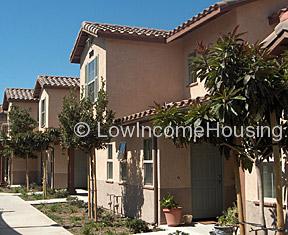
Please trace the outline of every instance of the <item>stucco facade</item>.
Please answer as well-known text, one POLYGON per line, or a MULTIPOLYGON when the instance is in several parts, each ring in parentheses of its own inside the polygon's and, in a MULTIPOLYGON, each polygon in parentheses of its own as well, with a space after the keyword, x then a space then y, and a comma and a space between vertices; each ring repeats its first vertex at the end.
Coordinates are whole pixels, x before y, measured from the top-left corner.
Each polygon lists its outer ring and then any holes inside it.
MULTIPOLYGON (((149 107, 153 106, 154 102, 161 104, 184 99, 202 97, 207 93, 200 81, 188 85, 188 56, 195 51, 200 41, 209 46, 222 34, 230 32, 239 26, 238 32, 247 32, 242 36, 250 42, 263 41, 274 29, 275 25, 269 23, 269 17, 274 13, 287 6, 288 0, 257 0, 235 7, 220 16, 209 20, 178 38, 167 42, 149 42, 132 40, 101 36, 95 37, 91 34, 89 40, 81 54, 80 61, 80 80, 81 86, 85 85, 86 65, 98 55, 99 61, 99 83, 102 78, 106 83, 106 89, 108 96, 110 108, 116 112, 116 117, 121 117, 145 110, 149 107)), ((193 174, 191 163, 193 159, 191 148, 185 149, 176 148, 169 140, 158 139, 157 146, 158 156, 157 177, 159 182, 157 189, 143 185, 143 138, 124 139, 127 144, 127 153, 130 175, 124 185, 119 179, 119 160, 117 160, 117 151, 120 140, 113 140, 113 181, 107 179, 107 150, 97 150, 97 177, 99 205, 109 208, 110 197, 106 194, 115 194, 122 197, 122 206, 127 214, 131 216, 137 216, 149 222, 155 222, 155 213, 152 209, 160 198, 169 192, 174 194, 184 209, 184 213, 193 213, 192 203, 193 199, 192 190, 193 186, 191 178, 193 174), (130 201, 130 208, 125 208, 130 201)), ((256 189, 257 180, 254 172, 251 174, 241 171, 241 182, 247 222, 258 222, 256 216, 258 196, 256 189)), ((222 210, 230 206, 235 199, 233 164, 232 160, 222 159, 223 177, 222 192, 222 210)), ((158 204, 158 222, 163 223, 163 215, 158 204)), ((205 148, 201 149, 203 156, 208 154, 205 148)))
MULTIPOLYGON (((39 97, 39 104, 38 102, 39 116, 38 118, 39 122, 39 130, 43 131, 50 128, 59 128, 59 121, 58 116, 61 112, 63 108, 63 104, 64 98, 68 96, 71 91, 74 95, 79 98, 79 88, 74 89, 64 88, 51 87, 45 88, 44 86, 41 90, 39 97), (45 115, 41 115, 41 111, 45 111, 45 115), (42 107, 44 101, 44 110, 42 107), (42 119, 46 119, 43 121, 42 119)), ((53 145, 54 151, 51 153, 54 153, 54 162, 52 167, 54 167, 54 188, 67 188, 68 184, 68 153, 66 149, 64 149, 59 145, 53 145)), ((49 169, 48 175, 52 173, 52 169, 49 169)), ((51 165, 51 158, 49 161, 51 165)))
MULTIPOLYGON (((10 170, 10 184, 15 185, 21 185, 25 184, 25 159, 19 157, 13 156, 10 161, 11 161, 10 170)), ((19 101, 10 101, 9 104, 7 118, 8 124, 9 122, 9 113, 12 107, 12 106, 16 106, 20 108, 20 109, 24 109, 27 110, 31 117, 36 121, 37 121, 38 113, 38 102, 36 101, 31 102, 19 101)), ((40 173, 41 175, 40 166, 40 158, 35 156, 36 157, 30 158, 28 160, 28 167, 29 173, 30 183, 34 183, 38 184, 41 182, 41 178, 40 173)))

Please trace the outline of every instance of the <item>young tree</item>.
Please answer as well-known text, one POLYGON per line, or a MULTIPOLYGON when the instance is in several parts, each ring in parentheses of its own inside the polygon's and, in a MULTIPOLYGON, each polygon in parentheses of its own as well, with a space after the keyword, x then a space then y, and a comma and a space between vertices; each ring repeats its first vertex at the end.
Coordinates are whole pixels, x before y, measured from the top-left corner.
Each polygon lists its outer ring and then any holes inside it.
POLYGON ((88 192, 89 190, 88 201, 89 217, 97 220, 97 195, 96 162, 95 149, 103 149, 110 140, 109 133, 109 129, 113 123, 114 114, 108 107, 108 101, 105 89, 105 85, 103 82, 98 94, 96 101, 92 102, 87 98, 82 98, 79 102, 71 95, 64 100, 63 110, 59 116, 61 135, 61 141, 64 147, 68 148, 78 148, 89 154, 89 169, 88 192), (76 133, 78 131, 75 128, 81 123, 85 123, 89 128, 86 134, 82 136, 76 133), (100 132, 102 136, 98 136, 100 132))
POLYGON ((59 130, 55 129, 49 129, 43 132, 37 131, 39 132, 34 132, 33 141, 33 150, 39 152, 41 152, 40 153, 42 157, 43 170, 42 183, 43 197, 46 198, 47 196, 47 180, 48 182, 47 175, 47 170, 48 150, 52 148, 53 148, 53 144, 59 139, 59 130))
POLYGON ((10 147, 12 150, 14 156, 25 158, 26 165, 25 169, 26 181, 26 190, 29 191, 29 169, 28 158, 33 157, 33 130, 37 127, 37 122, 32 118, 27 110, 20 108, 16 106, 12 106, 11 110, 9 113, 9 122, 10 130, 9 134, 10 140, 10 147))

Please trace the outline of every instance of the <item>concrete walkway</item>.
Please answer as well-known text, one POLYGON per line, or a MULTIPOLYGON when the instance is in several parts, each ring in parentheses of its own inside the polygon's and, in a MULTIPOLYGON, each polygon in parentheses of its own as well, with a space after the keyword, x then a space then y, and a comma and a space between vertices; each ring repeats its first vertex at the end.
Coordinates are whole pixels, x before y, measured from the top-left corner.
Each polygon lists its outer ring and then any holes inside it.
POLYGON ((62 235, 71 235, 71 233, 66 230, 62 227, 55 223, 55 222, 39 211, 27 202, 26 202, 17 196, 7 195, 0 195, 0 235, 17 235, 21 234, 26 235, 55 235, 53 234, 62 235))

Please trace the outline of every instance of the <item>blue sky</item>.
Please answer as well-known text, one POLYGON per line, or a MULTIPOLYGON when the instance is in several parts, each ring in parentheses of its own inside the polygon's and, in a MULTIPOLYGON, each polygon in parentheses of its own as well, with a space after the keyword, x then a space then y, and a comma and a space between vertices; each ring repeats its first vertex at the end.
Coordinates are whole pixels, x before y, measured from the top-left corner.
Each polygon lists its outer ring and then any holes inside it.
POLYGON ((69 59, 70 53, 80 27, 82 21, 90 21, 148 27, 163 29, 171 29, 190 18, 206 7, 216 2, 216 0, 103 0, 48 0, 44 1, 36 0, 11 0, 0 2, 0 53, 1 57, 0 72, 0 103, 2 102, 3 92, 6 87, 14 87, 33 88, 36 77, 40 74, 57 75, 66 75, 79 76, 79 65, 70 64, 69 59))

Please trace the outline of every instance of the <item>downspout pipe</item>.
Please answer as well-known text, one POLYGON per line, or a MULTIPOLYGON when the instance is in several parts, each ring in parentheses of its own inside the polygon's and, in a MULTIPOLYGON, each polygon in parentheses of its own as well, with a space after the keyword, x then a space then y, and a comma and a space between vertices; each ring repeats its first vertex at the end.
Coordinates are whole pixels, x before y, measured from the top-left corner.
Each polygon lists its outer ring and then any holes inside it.
POLYGON ((159 225, 158 220, 158 209, 159 205, 158 194, 158 150, 157 141, 157 137, 153 136, 152 139, 152 150, 153 168, 153 176, 154 196, 154 221, 155 225, 159 225))

